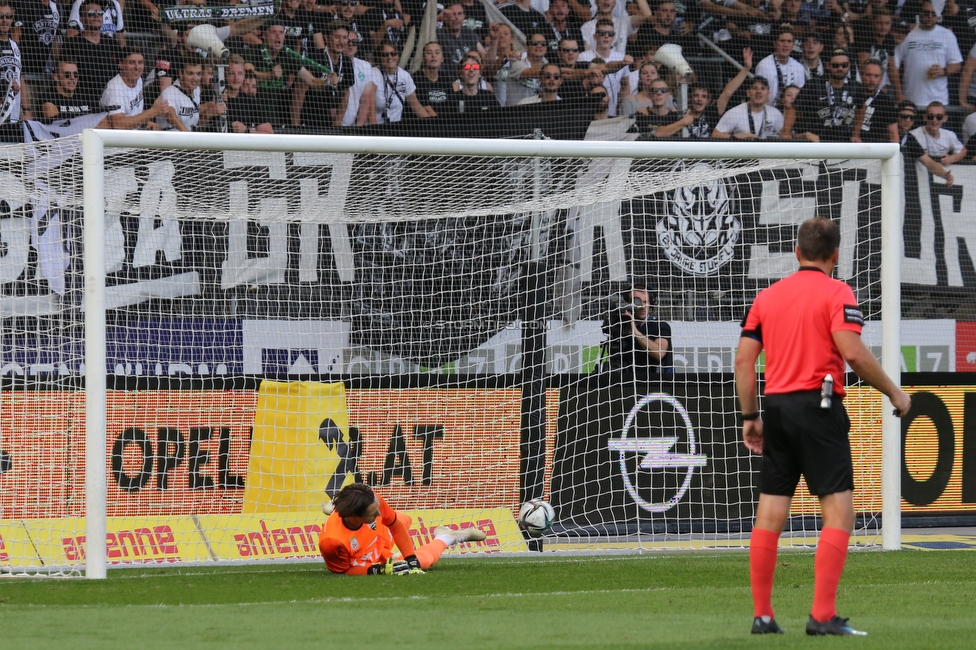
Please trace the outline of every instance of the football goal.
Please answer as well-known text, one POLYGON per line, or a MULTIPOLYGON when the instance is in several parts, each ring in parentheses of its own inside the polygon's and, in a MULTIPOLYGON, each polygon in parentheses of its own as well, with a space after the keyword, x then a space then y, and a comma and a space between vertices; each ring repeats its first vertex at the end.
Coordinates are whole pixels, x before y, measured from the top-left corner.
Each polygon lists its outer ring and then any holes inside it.
MULTIPOLYGON (((481 527, 489 539, 450 550, 458 554, 727 548, 745 545, 756 503, 759 459, 744 449, 732 371, 741 318, 758 291, 797 268, 793 253, 798 225, 812 216, 830 217, 843 231, 837 277, 851 284, 867 321, 863 336, 895 381, 900 375, 901 158, 896 145, 780 143, 417 139, 88 130, 82 136, 7 148, 0 160, 3 343, 0 439, 0 564, 4 573, 105 576, 107 567, 160 563, 239 563, 315 559, 324 506, 345 483, 363 481, 412 518, 411 534, 423 543, 436 525, 481 527), (668 341, 663 359, 635 352, 631 323, 636 316, 651 337, 668 341), (528 530, 518 528, 519 506, 535 498, 547 501, 554 515, 528 530)), ((855 468, 858 545, 900 546, 901 434, 882 395, 848 377, 855 468)), ((816 538, 816 501, 800 486, 784 540, 803 547, 816 538)))

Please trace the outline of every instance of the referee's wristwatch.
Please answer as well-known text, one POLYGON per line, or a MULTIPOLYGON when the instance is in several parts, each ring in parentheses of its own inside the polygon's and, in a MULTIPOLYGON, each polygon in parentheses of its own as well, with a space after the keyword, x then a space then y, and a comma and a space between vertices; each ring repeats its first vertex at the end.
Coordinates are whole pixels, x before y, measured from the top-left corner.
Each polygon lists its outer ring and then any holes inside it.
POLYGON ((760 415, 760 411, 754 411, 756 412, 742 414, 741 416, 744 421, 753 421, 759 419, 760 415))

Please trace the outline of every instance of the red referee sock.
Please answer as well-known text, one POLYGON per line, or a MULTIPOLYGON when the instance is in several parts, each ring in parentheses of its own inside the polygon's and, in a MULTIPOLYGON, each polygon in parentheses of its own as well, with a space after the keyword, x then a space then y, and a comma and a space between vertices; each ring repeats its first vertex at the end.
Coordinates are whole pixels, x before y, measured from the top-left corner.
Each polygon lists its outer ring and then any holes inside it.
POLYGON ((767 616, 771 618, 774 616, 771 599, 780 533, 765 529, 753 528, 750 541, 750 581, 754 604, 754 617, 767 616))
POLYGON ((815 581, 814 600, 811 615, 817 622, 825 622, 836 616, 836 596, 839 583, 844 567, 848 550, 848 545, 850 534, 845 530, 833 528, 822 528, 815 559, 815 581))

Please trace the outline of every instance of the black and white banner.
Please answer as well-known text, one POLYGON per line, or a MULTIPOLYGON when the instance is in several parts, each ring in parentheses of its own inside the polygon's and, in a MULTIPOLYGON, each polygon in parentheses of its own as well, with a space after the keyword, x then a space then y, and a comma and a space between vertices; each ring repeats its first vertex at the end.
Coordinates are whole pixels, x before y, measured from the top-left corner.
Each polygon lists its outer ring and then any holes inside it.
MULTIPOLYGON (((483 160, 270 152, 154 152, 119 150, 107 156, 105 175, 107 304, 115 320, 204 318, 240 320, 335 322, 345 328, 348 346, 379 351, 428 369, 454 361, 510 327, 520 316, 521 269, 531 250, 530 231, 536 199, 613 187, 613 179, 644 162, 502 159, 487 170, 483 160), (425 188, 411 197, 399 190, 408 187, 425 188)), ((672 162, 668 168, 710 179, 680 190, 542 211, 543 258, 557 274, 552 297, 592 293, 609 282, 654 279, 658 289, 703 295, 701 320, 735 322, 742 314, 724 305, 746 305, 756 291, 794 269, 793 247, 798 225, 815 214, 830 216, 858 235, 843 239, 838 273, 843 279, 879 275, 879 191, 876 170, 857 163, 818 164, 718 175, 710 167, 737 163, 672 162), (711 295, 734 295, 712 310, 711 295)), ((78 139, 43 140, 95 122, 100 116, 83 116, 67 124, 24 124, 32 142, 0 162, 0 318, 82 317, 82 178, 78 139)), ((953 188, 930 184, 923 174, 905 220, 904 283, 932 287, 974 287, 976 167, 958 167, 953 188)))

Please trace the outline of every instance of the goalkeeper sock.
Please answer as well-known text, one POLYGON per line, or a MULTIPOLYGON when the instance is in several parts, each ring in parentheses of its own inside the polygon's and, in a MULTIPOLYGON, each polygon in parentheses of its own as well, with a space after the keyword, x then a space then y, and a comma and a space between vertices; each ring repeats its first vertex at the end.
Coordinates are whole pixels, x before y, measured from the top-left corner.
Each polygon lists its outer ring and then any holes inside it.
POLYGON ((445 543, 446 547, 450 547, 454 545, 456 541, 454 537, 449 534, 443 533, 436 536, 434 540, 439 540, 445 543))
POLYGON ((439 560, 442 554, 449 546, 439 536, 430 542, 416 549, 416 556, 420 562, 422 568, 426 571, 439 560))
POLYGON ((836 616, 836 594, 846 559, 850 534, 845 530, 834 528, 822 528, 815 558, 815 585, 813 606, 811 615, 817 622, 825 622, 836 616))
POLYGON ((780 533, 765 529, 753 528, 750 541, 750 581, 754 604, 754 617, 774 617, 771 599, 780 533))

